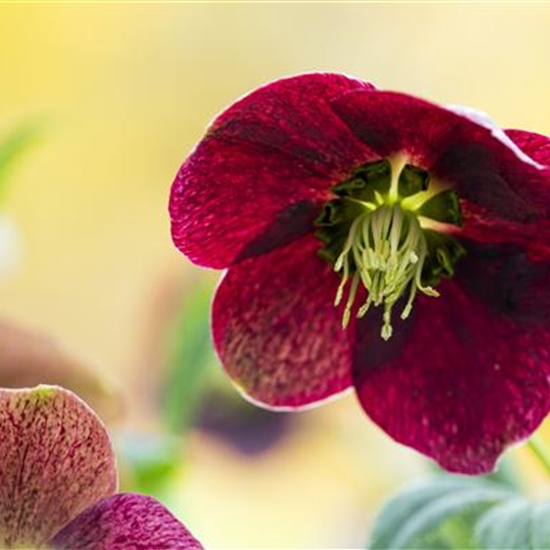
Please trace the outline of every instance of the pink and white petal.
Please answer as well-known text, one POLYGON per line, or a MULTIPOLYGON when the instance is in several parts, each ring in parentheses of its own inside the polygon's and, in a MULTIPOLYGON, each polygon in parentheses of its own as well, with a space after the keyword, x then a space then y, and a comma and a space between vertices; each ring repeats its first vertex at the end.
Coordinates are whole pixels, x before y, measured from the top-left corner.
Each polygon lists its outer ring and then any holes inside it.
POLYGON ((357 90, 331 102, 332 108, 348 125, 353 133, 381 156, 404 153, 409 161, 430 171, 435 178, 456 188, 461 199, 472 203, 485 210, 490 220, 501 218, 510 221, 523 223, 550 217, 550 204, 545 201, 534 200, 529 189, 547 183, 548 175, 530 162, 525 162, 515 147, 511 147, 495 134, 494 129, 475 122, 450 110, 411 96, 399 93, 378 91, 366 93, 357 90))
POLYGON ((51 540, 49 546, 56 550, 200 550, 204 548, 192 535, 165 507, 152 497, 136 494, 126 493, 113 496, 100 501, 80 514, 51 540))
POLYGON ((32 389, 0 390, 0 423, 2 430, 0 447, 0 548, 41 547, 54 534, 78 513, 99 500, 114 493, 117 482, 116 466, 113 449, 103 423, 87 405, 72 393, 62 388, 53 386, 39 386, 32 389))
POLYGON ((546 167, 550 168, 550 138, 541 134, 515 129, 508 129, 505 132, 508 137, 526 154, 538 163, 546 167))
POLYGON ((524 152, 508 135, 506 131, 501 128, 490 118, 488 114, 480 110, 470 107, 455 105, 447 105, 446 108, 488 129, 493 137, 500 141, 507 147, 513 150, 513 151, 519 159, 539 169, 544 167, 536 161, 529 155, 524 152))
POLYGON ((360 402, 369 416, 394 439, 434 459, 446 470, 467 474, 480 474, 492 471, 500 454, 511 444, 528 437, 538 426, 550 409, 550 323, 541 316, 515 315, 496 304, 480 301, 477 295, 460 287, 456 281, 446 281, 437 288, 442 292, 439 298, 418 297, 411 318, 406 321, 395 321, 393 338, 386 343, 379 338, 379 312, 373 311, 357 328, 354 355, 354 382, 360 402))
POLYGON ((347 389, 351 384, 348 332, 341 329, 341 311, 332 305, 340 279, 327 264, 316 256, 320 243, 312 234, 267 254, 244 261, 229 269, 219 286, 213 303, 212 322, 215 347, 225 369, 240 390, 253 401, 274 409, 293 409, 312 404, 347 389))
POLYGON ((230 107, 214 121, 205 137, 182 166, 172 186, 170 201, 173 240, 176 246, 195 263, 214 268, 227 267, 249 256, 263 253, 302 234, 305 227, 311 227, 312 211, 329 197, 331 188, 348 176, 356 165, 378 157, 366 145, 356 138, 330 107, 329 101, 356 89, 371 90, 372 85, 340 75, 319 73, 298 76, 280 80, 259 88, 230 107))

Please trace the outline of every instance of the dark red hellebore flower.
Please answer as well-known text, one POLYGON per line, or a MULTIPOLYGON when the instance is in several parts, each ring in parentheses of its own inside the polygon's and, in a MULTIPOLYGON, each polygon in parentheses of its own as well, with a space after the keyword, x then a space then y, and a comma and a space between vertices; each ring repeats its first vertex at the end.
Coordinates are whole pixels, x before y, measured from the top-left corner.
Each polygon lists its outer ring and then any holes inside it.
POLYGON ((370 84, 338 74, 310 74, 279 80, 250 93, 217 117, 178 173, 169 198, 174 244, 197 265, 227 269, 214 298, 212 320, 214 344, 228 374, 248 399, 274 409, 298 409, 318 402, 353 386, 366 413, 393 438, 429 456, 450 471, 474 474, 490 471, 505 447, 530 435, 550 408, 550 138, 518 130, 501 131, 483 114, 463 108, 444 108, 406 94, 377 90, 370 84))

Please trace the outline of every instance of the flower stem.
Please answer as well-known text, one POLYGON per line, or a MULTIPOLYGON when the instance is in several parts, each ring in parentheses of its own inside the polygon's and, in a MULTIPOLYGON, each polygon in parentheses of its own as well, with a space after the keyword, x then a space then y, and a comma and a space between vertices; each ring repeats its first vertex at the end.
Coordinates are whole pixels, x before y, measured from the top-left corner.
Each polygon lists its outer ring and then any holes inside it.
POLYGON ((527 442, 528 446, 533 453, 537 457, 544 467, 548 474, 550 474, 550 452, 548 448, 541 437, 534 434, 527 442))

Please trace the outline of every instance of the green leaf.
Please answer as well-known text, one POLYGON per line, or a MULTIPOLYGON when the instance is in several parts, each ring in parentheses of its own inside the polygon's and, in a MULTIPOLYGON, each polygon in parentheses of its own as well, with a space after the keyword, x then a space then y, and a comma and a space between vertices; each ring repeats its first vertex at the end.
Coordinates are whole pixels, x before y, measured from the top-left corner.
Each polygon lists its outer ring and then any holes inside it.
POLYGON ((513 460, 508 457, 502 457, 498 463, 498 469, 492 473, 483 475, 478 479, 484 479, 520 492, 522 491, 522 481, 517 468, 513 460))
POLYGON ((205 277, 199 277, 193 284, 189 285, 183 298, 179 315, 174 325, 170 345, 171 352, 169 362, 168 379, 164 391, 163 407, 165 421, 170 430, 177 432, 184 430, 190 425, 199 402, 210 371, 208 367, 214 363, 214 356, 210 333, 210 304, 212 297, 212 284, 205 277))
POLYGON ((546 501, 544 502, 536 503, 533 508, 532 515, 532 547, 537 549, 550 548, 550 501, 546 501))
POLYGON ((481 516, 475 528, 475 535, 482 548, 489 550, 509 549, 528 550, 538 550, 550 548, 550 502, 535 503, 522 496, 516 496, 492 508, 481 516))
POLYGON ((6 190, 6 186, 8 179, 7 175, 16 161, 21 155, 43 135, 44 127, 43 121, 35 120, 31 120, 21 124, 5 136, 0 142, 0 201, 4 197, 6 190))
MULTIPOLYGON (((523 482, 513 459, 507 456, 503 456, 498 462, 498 467, 494 472, 478 476, 474 479, 490 481, 508 488, 515 489, 520 492, 522 491, 522 484, 523 482)), ((428 472, 436 476, 445 477, 449 479, 465 480, 464 476, 457 474, 452 474, 444 470, 434 462, 428 460, 426 464, 428 472)))
POLYGON ((178 438, 166 435, 119 433, 116 438, 117 456, 123 467, 122 490, 160 496, 173 483, 173 479, 185 463, 185 459, 182 456, 181 443, 178 438))
POLYGON ((369 549, 411 549, 472 548, 476 547, 472 534, 471 524, 480 514, 493 505, 513 496, 513 491, 496 483, 482 479, 466 478, 455 476, 439 475, 421 483, 416 484, 395 496, 385 505, 377 519, 368 545, 369 549))
POLYGON ((531 504, 524 497, 518 496, 508 500, 486 512, 476 524, 475 535, 480 542, 482 547, 493 550, 502 549, 511 549, 518 550, 531 548, 530 540, 531 504))

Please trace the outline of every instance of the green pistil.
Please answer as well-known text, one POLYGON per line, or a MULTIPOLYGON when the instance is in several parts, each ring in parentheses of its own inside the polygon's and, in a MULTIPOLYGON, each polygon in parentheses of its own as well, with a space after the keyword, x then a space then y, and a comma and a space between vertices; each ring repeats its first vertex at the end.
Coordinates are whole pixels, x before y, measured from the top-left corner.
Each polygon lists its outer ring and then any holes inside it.
POLYGON ((392 158, 370 163, 355 170, 351 178, 332 188, 339 197, 327 203, 316 221, 316 236, 325 244, 319 254, 342 276, 335 300, 335 307, 342 302, 346 285, 350 282, 341 325, 347 328, 360 282, 368 292, 367 300, 358 308, 357 317, 363 317, 372 306, 383 306, 381 337, 387 341, 393 333, 391 322, 393 306, 408 292, 408 297, 400 316, 404 321, 410 314, 417 291, 434 298, 440 294, 433 288, 444 277, 453 277, 455 264, 466 252, 452 236, 424 227, 431 224, 420 223, 419 217, 444 224, 460 225, 461 221, 458 199, 454 190, 443 190, 438 193, 429 190, 429 173, 406 162, 401 158, 392 158))
POLYGON ((428 189, 429 180, 429 176, 428 172, 407 163, 399 175, 398 182, 398 193, 400 197, 408 197, 428 189))
POLYGON ((371 202, 375 200, 376 194, 385 194, 390 191, 391 175, 391 162, 387 159, 385 159, 364 165, 356 169, 352 177, 333 188, 333 192, 337 195, 344 197, 352 197, 364 202, 371 202))

